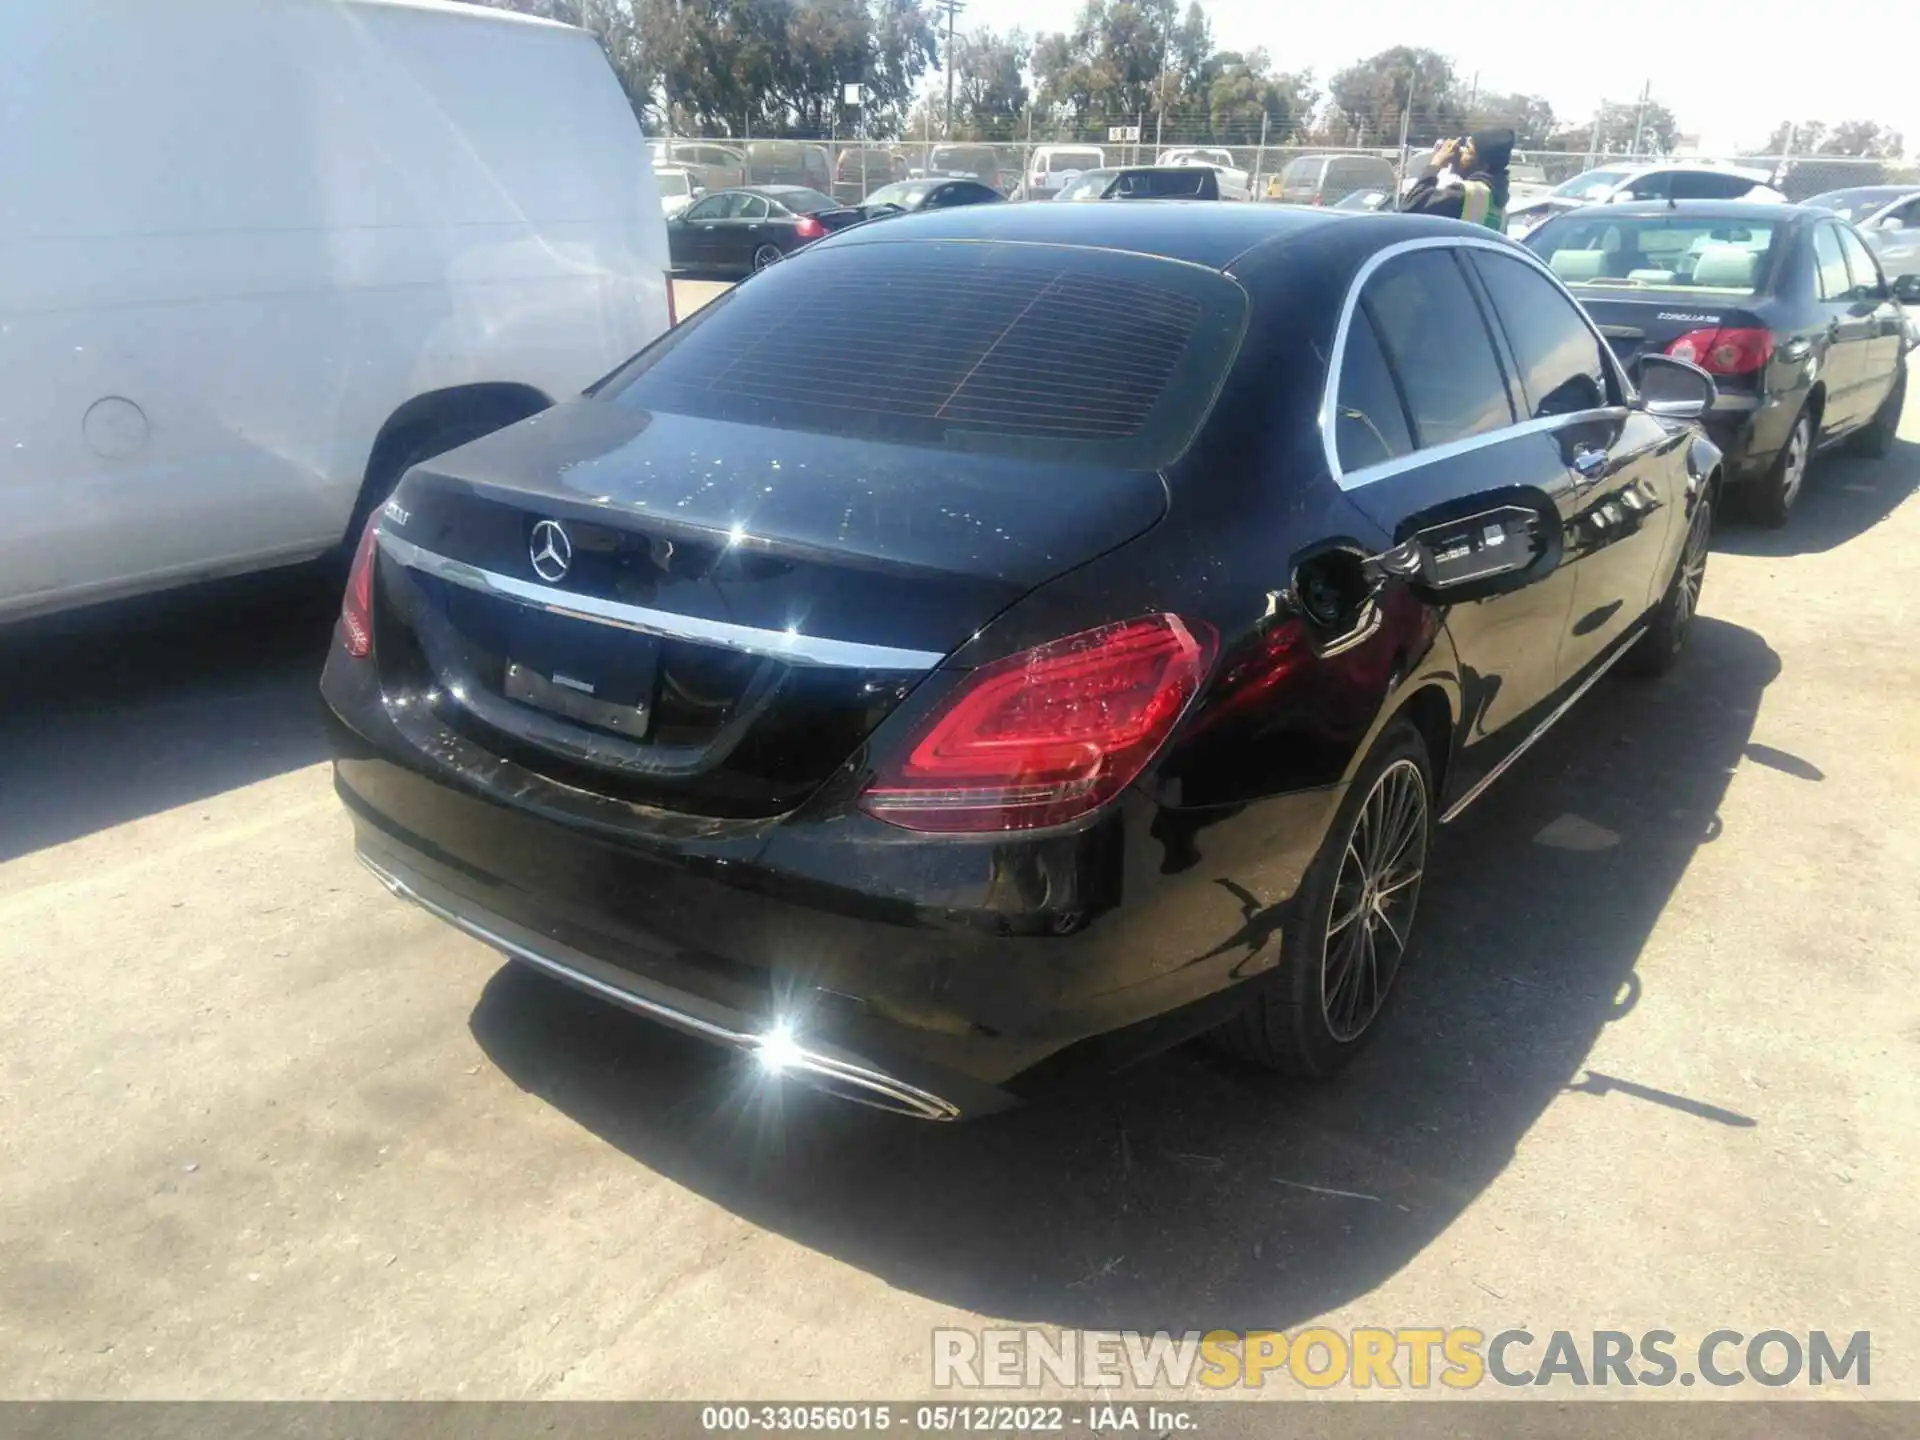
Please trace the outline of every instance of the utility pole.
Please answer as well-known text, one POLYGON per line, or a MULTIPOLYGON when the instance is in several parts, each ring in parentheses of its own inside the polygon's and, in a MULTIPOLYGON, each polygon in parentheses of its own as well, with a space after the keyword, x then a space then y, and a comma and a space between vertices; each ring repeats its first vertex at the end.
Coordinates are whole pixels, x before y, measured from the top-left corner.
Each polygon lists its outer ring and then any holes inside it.
POLYGON ((1630 154, 1635 157, 1639 157, 1646 112, 1650 99, 1650 80, 1644 84, 1636 115, 1635 129, 1630 154))
POLYGON ((956 55, 954 50, 955 18, 958 12, 967 8, 963 0, 935 0, 936 8, 945 10, 947 19, 945 129, 944 139, 951 141, 953 133, 953 110, 956 55))
POLYGON ((1477 98, 1479 74, 1475 72, 1471 83, 1469 103, 1467 108, 1469 125, 1472 123, 1473 113, 1477 104, 1477 98))
POLYGON ((1263 110, 1259 147, 1252 176, 1249 183, 1249 200, 1257 200, 1261 198, 1260 183, 1264 168, 1265 150, 1268 142, 1270 115, 1263 110))
MULTIPOLYGON (((1399 141, 1400 151, 1400 162, 1398 168, 1398 181, 1400 193, 1404 193, 1409 156, 1410 121, 1414 91, 1414 81, 1410 78, 1406 103, 1402 110, 1399 141)), ((1397 210, 1399 199, 1399 192, 1395 197, 1395 207, 1397 210)))

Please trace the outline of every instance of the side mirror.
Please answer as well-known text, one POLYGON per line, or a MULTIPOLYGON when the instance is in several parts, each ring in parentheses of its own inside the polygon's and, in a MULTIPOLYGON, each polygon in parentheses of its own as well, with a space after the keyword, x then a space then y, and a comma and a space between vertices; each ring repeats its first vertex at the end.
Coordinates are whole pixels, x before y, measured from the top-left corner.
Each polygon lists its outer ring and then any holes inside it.
POLYGON ((1712 408, 1717 398, 1717 385, 1710 374, 1692 363, 1665 354, 1645 354, 1636 358, 1631 368, 1632 377, 1645 407, 1650 413, 1670 419, 1695 420, 1703 418, 1712 408))
POLYGON ((1899 276, 1894 279, 1892 286, 1893 297, 1902 304, 1920 306, 1920 272, 1911 272, 1899 276))
POLYGON ((1881 220, 1875 228, 1885 232, 1894 232, 1901 231, 1904 227, 1904 223, 1898 216, 1890 216, 1881 220))

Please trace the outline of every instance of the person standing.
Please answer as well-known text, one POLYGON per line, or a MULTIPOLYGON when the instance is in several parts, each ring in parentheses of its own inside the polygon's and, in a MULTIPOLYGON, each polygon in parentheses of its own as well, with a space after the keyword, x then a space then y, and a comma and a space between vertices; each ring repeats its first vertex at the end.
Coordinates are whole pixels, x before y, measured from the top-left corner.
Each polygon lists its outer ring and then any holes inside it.
POLYGON ((1493 130, 1441 141, 1435 147, 1425 173, 1410 187, 1400 207, 1403 212, 1439 215, 1504 230, 1509 191, 1509 167, 1516 136, 1512 130, 1493 130))

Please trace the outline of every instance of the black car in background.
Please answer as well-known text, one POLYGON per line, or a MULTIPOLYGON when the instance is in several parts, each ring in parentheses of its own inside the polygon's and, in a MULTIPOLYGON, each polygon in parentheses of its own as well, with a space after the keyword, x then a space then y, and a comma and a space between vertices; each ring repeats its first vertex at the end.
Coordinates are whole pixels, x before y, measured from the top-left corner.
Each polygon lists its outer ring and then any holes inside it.
POLYGON ((716 301, 585 396, 413 468, 360 544, 322 689, 336 720, 336 780, 363 860, 386 885, 527 965, 751 1057, 762 1084, 782 1075, 926 1119, 973 1114, 1207 1030, 1253 1060, 1309 1077, 1337 1072, 1375 1032, 1408 946, 1437 829, 1466 807, 1616 663, 1655 674, 1679 657, 1702 583, 1719 455, 1694 425, 1714 390, 1699 369, 1660 355, 1639 358, 1640 388, 1547 267, 1484 229, 1434 219, 1257 206, 981 205, 850 228, 716 301))
POLYGON ((1854 227, 1825 210, 1776 204, 1731 202, 1638 202, 1585 208, 1547 222, 1524 239, 1584 304, 1623 361, 1656 352, 1689 360, 1714 375, 1719 392, 1707 429, 1726 456, 1726 481, 1757 517, 1774 526, 1785 523, 1802 489, 1809 459, 1822 448, 1841 443, 1866 456, 1885 455, 1897 430, 1905 395, 1907 334, 1900 302, 1920 303, 1920 276, 1889 283, 1854 227))
POLYGON ((735 188, 710 194, 666 222, 670 256, 674 269, 723 271, 744 274, 763 269, 803 246, 865 218, 861 209, 842 206, 829 195, 805 187, 768 185, 735 188))
POLYGON ((1006 198, 999 192, 974 180, 964 179, 917 179, 902 181, 879 188, 869 195, 861 208, 869 219, 928 210, 935 210, 969 205, 1004 203, 1006 198))
POLYGON ((1087 171, 1065 185, 1054 198, 1061 201, 1179 199, 1220 200, 1221 196, 1218 173, 1208 166, 1167 166, 1163 167, 1114 167, 1087 171))

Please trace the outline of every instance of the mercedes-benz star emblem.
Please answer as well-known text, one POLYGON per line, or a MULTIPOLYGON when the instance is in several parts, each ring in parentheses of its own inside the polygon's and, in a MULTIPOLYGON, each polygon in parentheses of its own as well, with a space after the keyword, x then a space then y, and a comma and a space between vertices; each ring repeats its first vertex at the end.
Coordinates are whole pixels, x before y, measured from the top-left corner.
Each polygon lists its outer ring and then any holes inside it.
POLYGON ((532 567, 538 577, 550 583, 557 582, 564 578, 570 569, 573 556, 572 541, 559 521, 549 519, 537 522, 532 529, 529 541, 529 554, 532 567))

